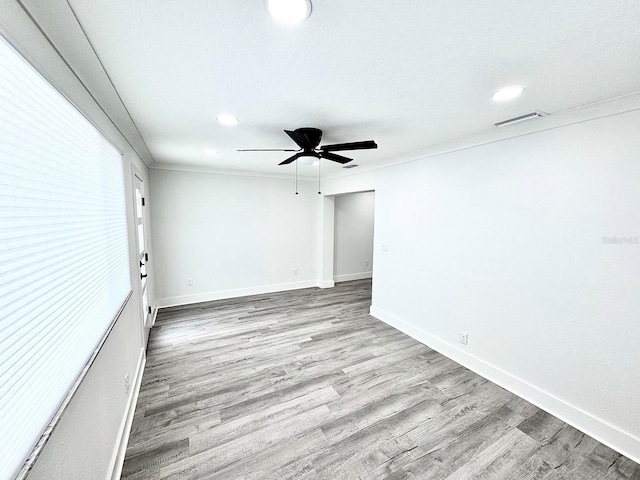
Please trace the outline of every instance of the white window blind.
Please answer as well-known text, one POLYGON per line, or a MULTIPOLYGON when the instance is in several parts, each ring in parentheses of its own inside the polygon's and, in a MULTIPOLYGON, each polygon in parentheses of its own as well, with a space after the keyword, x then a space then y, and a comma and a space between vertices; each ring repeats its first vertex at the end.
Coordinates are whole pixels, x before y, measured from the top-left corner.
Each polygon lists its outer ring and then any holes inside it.
POLYGON ((76 382, 120 310, 131 289, 122 159, 119 153, 84 117, 0 36, 0 479, 16 476, 76 382))

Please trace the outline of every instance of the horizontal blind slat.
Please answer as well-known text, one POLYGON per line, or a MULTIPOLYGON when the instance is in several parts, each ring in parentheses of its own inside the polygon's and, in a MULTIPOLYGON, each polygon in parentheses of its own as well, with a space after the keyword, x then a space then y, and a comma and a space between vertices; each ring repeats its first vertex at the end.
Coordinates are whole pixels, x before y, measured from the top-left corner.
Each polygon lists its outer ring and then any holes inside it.
POLYGON ((120 154, 93 125, 23 59, 4 39, 0 37, 0 433, 0 478, 15 476, 78 378, 119 311, 131 288, 123 167, 120 154))

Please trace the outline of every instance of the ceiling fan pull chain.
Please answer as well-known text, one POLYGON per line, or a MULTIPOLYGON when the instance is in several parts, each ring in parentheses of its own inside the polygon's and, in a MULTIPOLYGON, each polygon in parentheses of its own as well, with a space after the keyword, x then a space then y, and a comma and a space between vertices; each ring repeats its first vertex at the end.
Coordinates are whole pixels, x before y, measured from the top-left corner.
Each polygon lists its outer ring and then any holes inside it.
POLYGON ((298 195, 298 161, 296 158, 295 165, 295 194, 298 195))
POLYGON ((320 180, 321 176, 321 160, 322 159, 318 158, 318 194, 321 194, 320 180))

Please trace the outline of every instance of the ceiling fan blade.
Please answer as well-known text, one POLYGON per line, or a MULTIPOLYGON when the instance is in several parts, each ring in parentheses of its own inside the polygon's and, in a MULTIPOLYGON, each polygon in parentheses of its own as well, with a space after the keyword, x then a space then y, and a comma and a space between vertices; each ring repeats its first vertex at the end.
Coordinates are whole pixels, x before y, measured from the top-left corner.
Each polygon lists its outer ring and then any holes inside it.
POLYGON ((303 152, 299 152, 301 153, 296 153, 296 154, 288 158, 279 164, 280 165, 284 165, 289 164, 296 160, 302 156, 303 156, 303 152))
POLYGON ((306 150, 312 150, 316 147, 309 142, 309 138, 302 132, 297 131, 299 130, 285 130, 284 133, 286 133, 301 149, 306 150))
POLYGON ((328 152, 324 151, 321 151, 320 154, 321 157, 341 164, 345 164, 352 161, 352 159, 343 156, 328 152))
POLYGON ((372 149, 377 149, 377 144, 372 140, 368 140, 370 141, 365 141, 345 143, 328 145, 322 146, 321 149, 323 151, 338 151, 349 150, 372 149))
POLYGON ((264 151, 283 152, 293 152, 298 151, 295 149, 239 149, 236 151, 241 152, 253 152, 264 151))
POLYGON ((310 148, 308 140, 306 136, 302 135, 296 131, 284 130, 284 131, 298 146, 304 150, 308 149, 310 148))

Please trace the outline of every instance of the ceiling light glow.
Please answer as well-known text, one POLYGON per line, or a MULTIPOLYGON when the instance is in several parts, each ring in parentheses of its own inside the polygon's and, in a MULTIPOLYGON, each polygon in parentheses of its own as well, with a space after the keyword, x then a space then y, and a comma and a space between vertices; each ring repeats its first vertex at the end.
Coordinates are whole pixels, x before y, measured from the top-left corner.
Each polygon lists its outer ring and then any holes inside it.
POLYGON ((289 25, 301 23, 309 17, 312 8, 310 0, 265 0, 265 7, 270 16, 280 23, 289 24, 289 25))
POLYGON ((234 126, 238 124, 239 123, 239 119, 233 115, 227 113, 223 113, 219 115, 218 114, 217 121, 220 123, 226 126, 234 126))
POLYGON ((219 152, 214 149, 210 148, 204 150, 207 155, 215 155, 219 153, 219 152))
POLYGON ((304 157, 300 157, 298 160, 301 165, 312 165, 318 160, 313 156, 302 156, 304 157))
POLYGON ((524 87, 518 86, 510 86, 501 89, 492 94, 492 98, 494 101, 499 102, 508 101, 514 99, 520 95, 525 91, 524 87))

